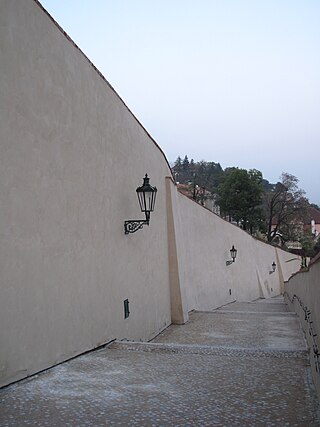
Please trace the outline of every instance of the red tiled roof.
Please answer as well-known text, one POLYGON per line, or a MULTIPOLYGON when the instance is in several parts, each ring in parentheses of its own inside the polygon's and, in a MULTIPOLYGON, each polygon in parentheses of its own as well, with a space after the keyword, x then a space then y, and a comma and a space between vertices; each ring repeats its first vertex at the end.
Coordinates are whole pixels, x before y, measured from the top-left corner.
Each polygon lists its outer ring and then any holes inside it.
MULTIPOLYGON (((310 225, 312 220, 316 221, 315 222, 315 224, 320 224, 320 210, 316 208, 310 206, 308 210, 308 212, 306 216, 305 225, 310 225)), ((272 220, 272 225, 277 225, 278 221, 277 222, 277 217, 273 217, 272 220)))
POLYGON ((314 220, 316 224, 320 224, 320 210, 316 208, 312 207, 310 207, 309 210, 307 218, 308 218, 308 223, 311 223, 311 220, 314 220))

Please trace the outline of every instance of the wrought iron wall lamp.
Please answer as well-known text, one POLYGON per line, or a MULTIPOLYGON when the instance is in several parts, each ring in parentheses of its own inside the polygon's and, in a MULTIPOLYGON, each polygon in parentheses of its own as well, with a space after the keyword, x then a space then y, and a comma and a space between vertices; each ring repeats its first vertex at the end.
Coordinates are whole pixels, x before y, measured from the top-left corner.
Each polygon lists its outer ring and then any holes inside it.
POLYGON ((154 211, 157 189, 156 187, 152 187, 149 183, 149 178, 147 173, 143 179, 143 185, 137 188, 136 190, 138 198, 141 211, 145 213, 145 220, 125 220, 124 225, 125 234, 133 233, 142 228, 143 228, 143 225, 149 225, 150 221, 150 213, 154 211))
POLYGON ((237 254, 237 250, 234 246, 233 244, 232 247, 230 250, 230 252, 232 260, 227 260, 226 263, 227 266, 230 265, 235 262, 235 261, 237 254))
POLYGON ((272 270, 268 272, 270 273, 268 274, 271 274, 275 272, 276 268, 276 264, 274 261, 272 264, 272 270))

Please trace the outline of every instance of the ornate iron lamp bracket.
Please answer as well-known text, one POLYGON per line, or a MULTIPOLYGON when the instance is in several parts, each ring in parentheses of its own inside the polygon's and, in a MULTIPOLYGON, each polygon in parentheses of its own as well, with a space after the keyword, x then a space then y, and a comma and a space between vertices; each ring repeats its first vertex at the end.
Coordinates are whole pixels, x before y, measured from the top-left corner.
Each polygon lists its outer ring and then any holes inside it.
POLYGON ((125 234, 133 233, 137 231, 138 230, 143 228, 143 225, 149 225, 149 221, 143 220, 128 220, 124 222, 124 226, 125 234))

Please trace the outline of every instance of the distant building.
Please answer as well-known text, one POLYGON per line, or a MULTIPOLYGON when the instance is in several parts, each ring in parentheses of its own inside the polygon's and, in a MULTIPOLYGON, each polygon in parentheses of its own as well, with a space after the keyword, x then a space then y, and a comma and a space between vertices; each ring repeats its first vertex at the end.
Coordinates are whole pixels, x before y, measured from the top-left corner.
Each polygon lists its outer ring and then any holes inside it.
MULTIPOLYGON (((305 223, 295 223, 296 230, 301 234, 310 232, 313 235, 315 243, 320 237, 320 210, 312 206, 311 205, 308 209, 304 222, 305 223)), ((287 241, 286 244, 287 249, 294 253, 298 254, 303 256, 304 252, 302 248, 302 244, 297 241, 287 241)), ((275 217, 272 222, 272 229, 276 228, 277 222, 275 217)), ((278 240, 276 238, 274 242, 281 243, 281 236, 279 233, 278 240)))
POLYGON ((309 208, 307 219, 304 225, 305 230, 309 230, 314 236, 317 239, 320 234, 320 210, 312 206, 312 207, 309 208))

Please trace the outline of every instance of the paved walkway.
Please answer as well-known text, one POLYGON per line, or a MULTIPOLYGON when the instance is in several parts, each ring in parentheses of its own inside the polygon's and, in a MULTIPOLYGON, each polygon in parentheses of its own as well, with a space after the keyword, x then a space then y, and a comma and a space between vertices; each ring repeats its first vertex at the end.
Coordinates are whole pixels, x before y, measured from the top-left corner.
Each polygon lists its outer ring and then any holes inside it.
POLYGON ((281 299, 249 303, 234 303, 212 312, 192 312, 188 324, 181 326, 171 326, 150 343, 115 342, 104 349, 86 354, 29 379, 0 390, 0 426, 100 427, 111 426, 281 426, 320 426, 319 404, 313 388, 308 365, 308 354, 297 317, 287 311, 281 299))

